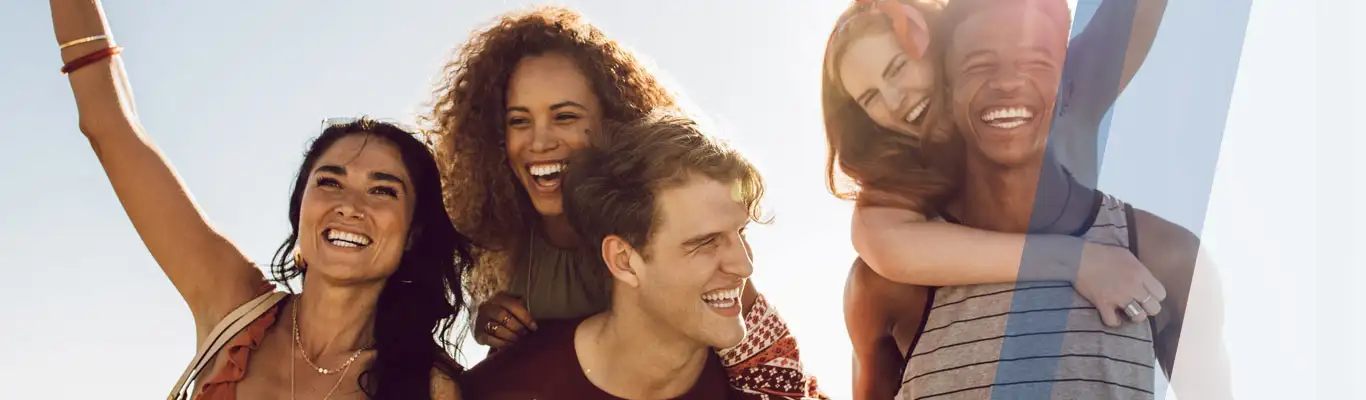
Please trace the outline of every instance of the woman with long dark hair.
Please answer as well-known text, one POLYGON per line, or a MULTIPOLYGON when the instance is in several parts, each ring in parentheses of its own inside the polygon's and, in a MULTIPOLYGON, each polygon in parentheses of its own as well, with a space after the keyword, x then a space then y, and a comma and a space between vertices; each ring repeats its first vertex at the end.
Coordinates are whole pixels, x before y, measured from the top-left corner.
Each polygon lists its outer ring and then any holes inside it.
POLYGON ((449 334, 462 307, 461 272, 469 267, 469 241, 455 230, 444 209, 439 172, 430 150, 415 134, 392 124, 365 119, 330 123, 306 151, 290 198, 288 218, 292 229, 270 265, 272 286, 247 256, 207 221, 174 171, 138 121, 128 81, 98 0, 51 0, 54 24, 79 112, 81 132, 85 133, 133 224, 149 251, 189 306, 194 317, 201 356, 182 382, 194 381, 189 390, 198 399, 275 398, 283 397, 400 399, 460 397, 453 379, 462 369, 451 357, 458 341, 449 334), (273 293, 275 285, 285 286, 289 295, 273 293), (295 293, 290 281, 297 277, 302 290, 295 293))

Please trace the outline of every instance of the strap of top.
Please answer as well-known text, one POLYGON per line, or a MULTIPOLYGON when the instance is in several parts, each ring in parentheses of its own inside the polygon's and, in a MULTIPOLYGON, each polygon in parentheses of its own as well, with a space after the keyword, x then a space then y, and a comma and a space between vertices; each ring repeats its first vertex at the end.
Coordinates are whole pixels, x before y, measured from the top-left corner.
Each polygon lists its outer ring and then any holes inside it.
POLYGON ((188 390, 212 358, 235 336, 277 303, 287 296, 286 292, 271 291, 251 300, 229 313, 209 334, 195 357, 183 373, 170 394, 168 400, 182 400, 188 398, 188 390))

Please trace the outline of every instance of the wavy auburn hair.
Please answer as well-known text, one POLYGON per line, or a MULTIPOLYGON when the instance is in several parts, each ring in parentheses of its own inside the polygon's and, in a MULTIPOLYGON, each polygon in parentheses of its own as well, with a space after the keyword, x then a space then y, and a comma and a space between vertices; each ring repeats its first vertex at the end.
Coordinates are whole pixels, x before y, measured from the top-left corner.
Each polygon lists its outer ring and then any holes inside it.
MULTIPOLYGON (((951 121, 944 114, 948 99, 941 85, 936 85, 935 93, 931 95, 924 125, 927 129, 916 137, 878 126, 843 87, 838 70, 840 59, 854 41, 873 34, 892 33, 892 27, 887 15, 870 11, 875 5, 870 2, 858 1, 851 5, 837 21, 823 60, 821 91, 827 146, 826 180, 828 190, 838 198, 856 201, 860 204, 904 208, 929 213, 950 196, 956 187, 961 140, 951 129, 951 121)), ((898 0, 902 4, 914 7, 922 13, 931 32, 935 32, 945 0, 898 0)), ((942 66, 938 65, 943 41, 934 35, 924 58, 935 64, 935 79, 942 77, 942 66)))
POLYGON ((434 94, 436 99, 424 121, 429 127, 446 184, 445 193, 446 204, 458 227, 482 247, 490 251, 480 255, 479 268, 472 269, 467 288, 476 301, 501 288, 499 283, 509 264, 506 252, 524 243, 538 215, 507 162, 505 144, 506 98, 509 82, 517 64, 525 57, 556 53, 571 57, 588 80, 603 109, 603 121, 627 121, 642 118, 654 109, 677 107, 675 99, 636 57, 573 11, 562 7, 543 6, 501 15, 488 26, 474 32, 446 66, 434 94))

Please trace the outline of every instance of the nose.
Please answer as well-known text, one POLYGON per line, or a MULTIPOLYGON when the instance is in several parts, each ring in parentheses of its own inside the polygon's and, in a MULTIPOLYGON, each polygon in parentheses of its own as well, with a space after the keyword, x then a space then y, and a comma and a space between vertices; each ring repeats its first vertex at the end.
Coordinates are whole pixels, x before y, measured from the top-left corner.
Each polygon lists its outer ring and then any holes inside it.
POLYGON ((560 141, 556 133, 549 125, 549 121, 538 121, 534 123, 532 134, 531 150, 536 153, 548 152, 557 149, 560 141))
POLYGON ((889 112, 895 112, 900 106, 905 94, 903 90, 884 81, 879 86, 879 92, 884 101, 884 105, 889 112))
POLYGON ((723 262, 721 268, 723 272, 741 279, 747 279, 753 274, 752 255, 747 242, 740 240, 738 246, 735 246, 729 251, 728 256, 723 262))
POLYGON ((1000 68, 996 74, 988 82, 989 88, 1000 91, 1013 93, 1021 89, 1025 84, 1025 77, 1018 69, 1008 66, 1000 68))
POLYGON ((339 216, 349 219, 363 219, 365 216, 358 205, 358 201, 353 194, 347 194, 341 199, 340 204, 336 207, 336 211, 339 216))

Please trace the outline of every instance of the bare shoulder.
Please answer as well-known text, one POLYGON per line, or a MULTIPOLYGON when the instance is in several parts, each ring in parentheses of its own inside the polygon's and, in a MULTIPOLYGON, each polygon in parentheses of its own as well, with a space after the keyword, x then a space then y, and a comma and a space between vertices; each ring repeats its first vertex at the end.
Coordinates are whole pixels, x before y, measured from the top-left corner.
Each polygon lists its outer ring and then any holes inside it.
POLYGON ((458 400, 462 399, 461 393, 455 378, 438 368, 432 368, 430 380, 431 386, 431 398, 434 400, 458 400))
MULTIPOLYGON (((1189 230, 1144 210, 1135 208, 1131 227, 1137 231, 1137 247, 1140 258, 1161 281, 1164 275, 1176 273, 1187 276, 1185 284, 1189 284, 1189 275, 1193 271, 1200 246, 1200 239, 1189 230)), ((1170 285, 1178 282, 1168 282, 1164 280, 1163 285, 1170 285)))
POLYGON ((1166 289, 1167 297, 1163 302, 1165 310, 1155 318, 1155 326, 1160 333, 1172 328, 1179 328, 1184 320, 1188 301, 1190 297, 1200 248, 1200 241, 1196 235, 1187 229, 1148 212, 1135 208, 1131 228, 1136 230, 1136 243, 1130 243, 1137 246, 1139 259, 1166 289))
POLYGON ((909 319, 918 321, 925 305, 929 289, 923 286, 904 284, 892 281, 880 275, 861 259, 857 259, 853 264, 846 282, 844 297, 846 321, 852 333, 856 326, 874 330, 877 335, 889 334, 895 326, 909 319))

